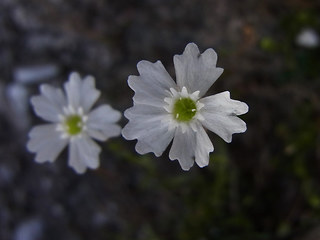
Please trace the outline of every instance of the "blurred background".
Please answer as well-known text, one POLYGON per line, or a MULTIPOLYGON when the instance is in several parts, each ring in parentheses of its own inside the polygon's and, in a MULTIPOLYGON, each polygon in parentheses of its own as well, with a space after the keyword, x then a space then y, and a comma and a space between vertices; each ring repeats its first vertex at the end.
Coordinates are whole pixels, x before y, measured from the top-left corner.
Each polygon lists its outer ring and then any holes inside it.
MULTIPOLYGON (((129 239, 150 240, 320 240, 320 51, 319 44, 320 22, 320 1, 302 0, 241 0, 128 0, 69 0, 0 0, 0 240, 48 240, 65 239, 70 240, 99 239, 125 240, 129 239), (97 78, 96 86, 102 91, 101 103, 107 103, 122 111, 131 106, 133 93, 126 83, 128 75, 137 75, 136 64, 142 59, 153 61, 160 60, 174 78, 173 55, 182 53, 188 42, 195 42, 202 51, 212 46, 219 55, 218 66, 226 69, 207 95, 229 90, 232 98, 247 102, 251 111, 242 117, 248 125, 247 133, 235 135, 231 144, 226 143, 213 133, 209 135, 215 147, 208 167, 201 169, 195 166, 188 172, 182 171, 177 161, 169 161, 167 150, 160 159, 151 154, 140 156, 134 150, 135 141, 126 141, 119 137, 102 144, 101 167, 79 176, 67 166, 67 151, 63 152, 54 164, 37 164, 25 147, 28 132, 32 126, 44 122, 35 116, 29 102, 29 97, 38 93, 39 84, 46 83, 61 87, 71 71, 78 71, 84 76, 90 74, 97 78)), ((120 123, 123 127, 128 121, 123 117, 120 123)))

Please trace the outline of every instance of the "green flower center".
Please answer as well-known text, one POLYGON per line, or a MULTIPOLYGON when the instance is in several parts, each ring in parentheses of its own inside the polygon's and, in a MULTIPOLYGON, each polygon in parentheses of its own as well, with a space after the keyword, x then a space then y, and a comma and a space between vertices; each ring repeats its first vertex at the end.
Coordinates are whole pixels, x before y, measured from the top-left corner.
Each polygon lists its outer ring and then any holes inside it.
POLYGON ((65 121, 65 123, 66 129, 69 135, 76 135, 80 133, 81 133, 82 129, 82 118, 80 116, 76 115, 70 115, 65 121))
POLYGON ((197 111, 197 109, 196 102, 194 101, 190 98, 179 98, 175 103, 173 109, 173 113, 176 120, 182 122, 187 122, 191 120, 195 115, 197 111))

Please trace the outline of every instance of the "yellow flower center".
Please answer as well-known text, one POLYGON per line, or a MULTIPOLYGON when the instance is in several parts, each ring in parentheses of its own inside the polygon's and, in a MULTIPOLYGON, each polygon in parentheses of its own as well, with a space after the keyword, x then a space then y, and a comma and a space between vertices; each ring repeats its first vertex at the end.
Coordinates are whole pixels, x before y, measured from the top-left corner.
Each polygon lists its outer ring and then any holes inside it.
POLYGON ((82 118, 80 116, 76 115, 72 115, 66 118, 65 123, 66 129, 69 135, 76 135, 82 132, 83 123, 82 122, 82 118))
POLYGON ((176 120, 182 122, 187 122, 191 120, 195 115, 197 111, 197 109, 196 102, 194 101, 190 98, 179 98, 174 104, 173 110, 173 114, 176 120))

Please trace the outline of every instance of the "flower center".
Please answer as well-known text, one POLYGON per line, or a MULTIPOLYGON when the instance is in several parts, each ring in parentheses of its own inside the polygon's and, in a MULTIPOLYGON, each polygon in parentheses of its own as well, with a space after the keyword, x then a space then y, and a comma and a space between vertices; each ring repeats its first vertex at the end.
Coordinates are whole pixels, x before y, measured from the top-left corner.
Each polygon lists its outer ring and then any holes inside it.
POLYGON ((82 118, 80 116, 76 115, 70 115, 72 116, 68 116, 65 121, 65 126, 67 131, 69 135, 76 135, 80 133, 81 133, 83 125, 82 118))
POLYGON ((197 111, 197 106, 195 101, 188 97, 184 98, 179 98, 174 104, 173 108, 173 112, 172 112, 176 120, 182 122, 187 122, 191 120, 195 115, 197 111))

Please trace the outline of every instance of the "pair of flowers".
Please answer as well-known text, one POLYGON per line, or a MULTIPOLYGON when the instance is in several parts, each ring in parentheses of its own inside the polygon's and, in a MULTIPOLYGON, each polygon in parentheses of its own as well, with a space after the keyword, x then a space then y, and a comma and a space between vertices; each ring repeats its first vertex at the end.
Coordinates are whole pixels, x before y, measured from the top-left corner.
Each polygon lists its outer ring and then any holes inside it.
POLYGON ((40 86, 40 95, 32 97, 31 102, 37 115, 43 119, 52 123, 33 127, 29 134, 28 150, 36 153, 35 161, 40 162, 53 162, 65 147, 69 144, 69 165, 78 173, 84 173, 87 168, 96 169, 99 165, 99 154, 101 149, 93 139, 101 141, 120 135, 129 140, 137 139, 136 150, 140 155, 151 152, 160 157, 173 139, 169 155, 170 160, 178 160, 183 170, 189 170, 195 161, 200 168, 209 164, 209 155, 214 149, 205 129, 214 132, 227 142, 231 142, 233 133, 246 132, 246 123, 236 116, 248 112, 248 105, 242 102, 230 99, 230 93, 227 91, 207 97, 202 97, 222 73, 224 69, 216 67, 217 55, 213 49, 208 49, 201 54, 195 43, 188 43, 182 55, 174 55, 174 63, 176 75, 176 83, 170 76, 160 61, 153 63, 146 61, 140 61, 137 65, 140 76, 129 76, 128 83, 131 89, 135 91, 133 99, 133 106, 125 111, 124 115, 129 121, 123 130, 116 122, 121 118, 121 113, 107 105, 103 105, 91 110, 101 93, 95 87, 95 79, 90 76, 81 79, 78 73, 72 73, 64 86, 65 93, 61 90, 45 84, 40 86))

